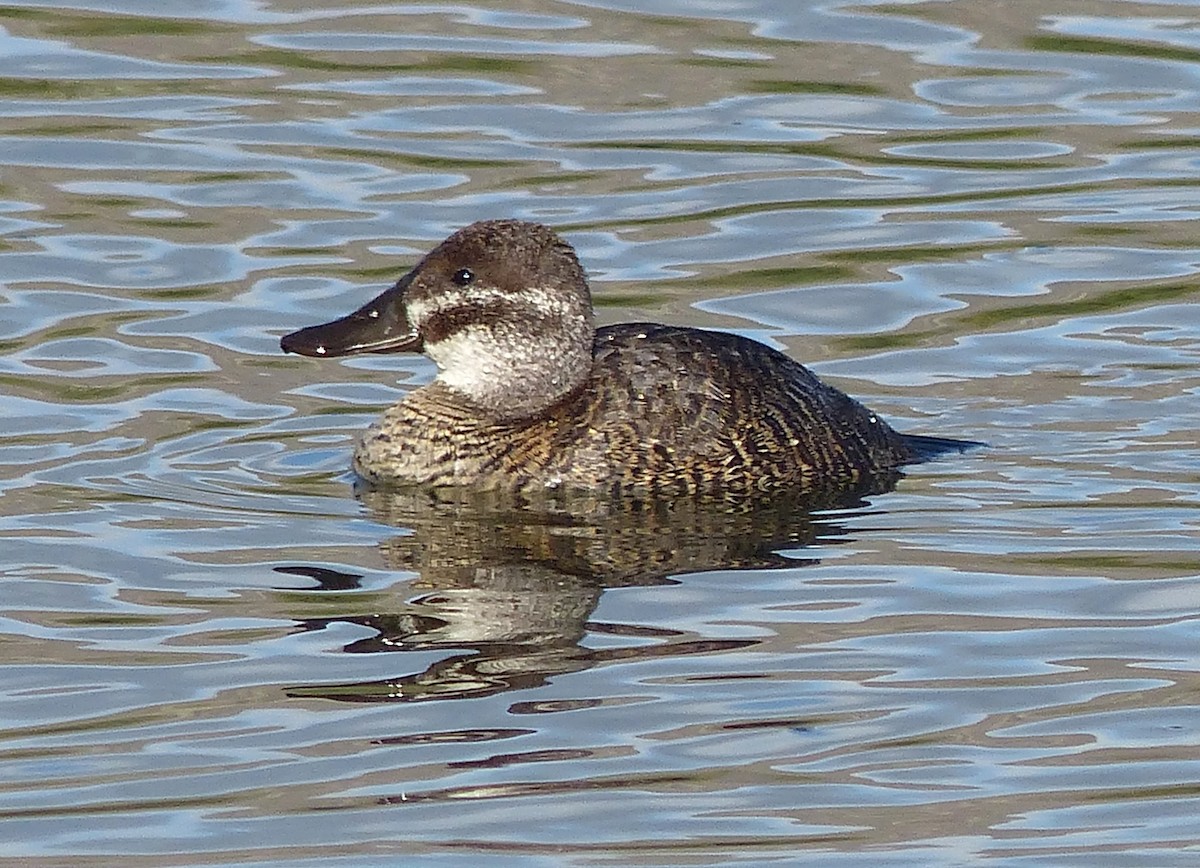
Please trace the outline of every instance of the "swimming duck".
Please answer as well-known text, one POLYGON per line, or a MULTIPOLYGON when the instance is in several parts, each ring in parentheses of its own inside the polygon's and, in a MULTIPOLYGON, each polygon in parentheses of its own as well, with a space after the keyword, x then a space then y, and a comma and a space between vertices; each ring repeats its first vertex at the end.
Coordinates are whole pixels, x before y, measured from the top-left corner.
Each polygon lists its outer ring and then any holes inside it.
POLYGON ((894 473, 900 466, 973 444, 962 441, 899 434, 876 414, 775 349, 735 334, 649 323, 626 323, 595 329, 589 285, 573 248, 545 225, 510 219, 472 223, 446 239, 389 289, 347 317, 287 334, 281 341, 283 351, 329 358, 358 353, 426 352, 440 369, 434 381, 409 393, 366 431, 353 453, 357 474, 374 483, 429 487, 456 486, 517 491, 567 489, 622 492, 746 494, 855 483, 894 473))

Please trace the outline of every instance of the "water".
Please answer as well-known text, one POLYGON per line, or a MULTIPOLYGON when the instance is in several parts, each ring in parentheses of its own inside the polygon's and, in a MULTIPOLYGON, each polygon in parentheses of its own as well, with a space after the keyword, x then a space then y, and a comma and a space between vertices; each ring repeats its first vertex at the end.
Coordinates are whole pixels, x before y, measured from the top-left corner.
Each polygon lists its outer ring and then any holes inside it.
POLYGON ((33 865, 289 864, 604 865, 822 864, 1193 865, 1200 861, 1197 443, 1200 329, 1196 227, 1200 22, 1191 3, 912 4, 609 2, 443 5, 160 3, 53 1, 0 8, 0 655, 0 854, 33 865), (992 448, 916 468, 891 494, 749 515, 654 510, 637 514, 497 512, 412 498, 355 497, 347 468, 353 434, 432 367, 415 356, 318 361, 280 355, 278 335, 350 311, 456 226, 499 215, 544 220, 564 231, 591 271, 602 320, 651 319, 736 330, 785 349, 907 430, 987 440, 992 448))

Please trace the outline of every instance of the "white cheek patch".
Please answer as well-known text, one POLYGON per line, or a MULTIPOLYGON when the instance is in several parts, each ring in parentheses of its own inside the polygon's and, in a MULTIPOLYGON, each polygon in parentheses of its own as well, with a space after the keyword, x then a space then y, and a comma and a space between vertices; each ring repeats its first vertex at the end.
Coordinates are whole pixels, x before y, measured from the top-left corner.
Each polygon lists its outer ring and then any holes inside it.
POLYGON ((437 342, 424 341, 425 351, 439 366, 438 382, 488 405, 501 405, 513 399, 514 389, 533 388, 532 381, 538 381, 537 391, 546 394, 557 394, 566 378, 561 370, 562 361, 554 357, 562 350, 559 341, 537 342, 530 335, 526 322, 547 317, 560 319, 565 324, 580 317, 580 305, 558 288, 531 286, 514 295, 486 286, 470 286, 443 292, 434 298, 414 299, 407 304, 408 318, 418 329, 441 311, 455 310, 460 318, 464 308, 479 310, 478 322, 467 322, 437 342), (525 318, 518 313, 498 320, 487 310, 502 305, 510 311, 515 302, 529 312, 525 318))
POLYGON ((515 360, 510 352, 500 354, 496 338, 487 327, 479 326, 468 326, 436 343, 427 343, 425 347, 428 354, 437 364, 440 370, 437 379, 445 384, 469 395, 476 396, 503 388, 503 382, 510 375, 515 360))

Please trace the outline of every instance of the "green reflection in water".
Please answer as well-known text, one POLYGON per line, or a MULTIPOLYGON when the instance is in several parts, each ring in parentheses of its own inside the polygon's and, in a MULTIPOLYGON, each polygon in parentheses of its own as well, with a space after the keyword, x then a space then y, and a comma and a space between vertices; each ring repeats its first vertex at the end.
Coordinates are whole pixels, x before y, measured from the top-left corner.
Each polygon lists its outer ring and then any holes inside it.
MULTIPOLYGON (((287 369, 293 366, 295 360, 293 358, 283 357, 278 358, 268 357, 249 357, 239 361, 240 364, 246 367, 262 368, 279 370, 282 369, 287 369)), ((277 436, 273 434, 270 436, 277 436)))
POLYGON ((498 186, 502 189, 521 188, 528 186, 551 184, 568 184, 602 180, 605 176, 604 172, 597 171, 595 172, 565 172, 554 174, 531 175, 517 178, 510 182, 498 186))
MULTIPOLYGON (((324 269, 321 273, 326 274, 334 273, 339 275, 356 277, 370 280, 385 279, 398 279, 409 266, 398 262, 385 265, 366 267, 359 266, 353 267, 324 269)), ((413 265, 420 254, 413 253, 413 265)))
POLYGON ((224 288, 217 286, 209 286, 207 287, 179 288, 169 289, 149 290, 139 293, 143 298, 168 301, 175 300, 191 300, 218 296, 222 294, 224 288))
POLYGON ((927 343, 939 335, 945 333, 957 332, 957 330, 925 330, 913 332, 850 336, 837 339, 832 343, 839 348, 856 351, 868 351, 905 348, 917 346, 927 343))
POLYGON ((731 58, 692 56, 678 60, 679 65, 712 68, 729 68, 733 69, 744 68, 767 68, 771 65, 768 61, 737 58, 731 58))
POLYGON ((119 98, 120 97, 171 94, 195 95, 196 82, 192 80, 101 80, 77 79, 67 80, 24 78, 0 78, 0 98, 62 100, 119 98))
POLYGON ((317 152, 323 156, 344 156, 367 160, 377 163, 382 160, 407 166, 431 169, 501 168, 511 165, 511 161, 427 156, 400 152, 357 148, 323 148, 317 152))
POLYGON ((284 179, 288 177, 287 173, 279 171, 235 172, 224 171, 194 174, 187 178, 185 183, 203 183, 212 184, 229 182, 262 181, 276 179, 284 179))
POLYGON ((128 126, 113 124, 76 122, 71 124, 61 124, 25 127, 12 131, 16 135, 38 137, 60 138, 69 137, 88 137, 101 133, 108 133, 116 131, 128 131, 128 126))
POLYGON ((109 13, 109 17, 75 16, 64 16, 57 9, 51 16, 47 16, 45 30, 48 34, 75 37, 115 37, 145 35, 168 36, 193 36, 235 32, 236 28, 197 20, 147 17, 121 16, 109 13))
MULTIPOLYGON (((310 416, 359 416, 373 414, 379 410, 390 406, 391 402, 384 404, 368 404, 349 406, 337 406, 321 407, 305 413, 310 416)), ((315 360, 288 356, 284 359, 285 363, 291 363, 286 366, 304 365, 311 365, 315 368, 321 360, 315 360)), ((278 436, 272 433, 272 437, 278 436)))
POLYGON ((1082 53, 1093 55, 1110 55, 1196 63, 1200 62, 1200 51, 1172 46, 1154 45, 1138 42, 1129 42, 1096 38, 1040 34, 1027 37, 1024 41, 1026 47, 1034 50, 1053 52, 1082 53))
POLYGON ((1142 308, 1165 302, 1174 301, 1200 292, 1200 288, 1194 283, 1173 283, 1123 288, 1084 297, 1073 301, 1032 303, 1005 307, 971 313, 961 319, 971 328, 985 328, 1033 317, 1067 317, 1098 314, 1130 308, 1142 308))
MULTIPOLYGON (((1137 555, 1115 554, 1064 555, 1049 557, 1019 557, 1018 562, 1093 572, 1100 574, 1115 570, 1147 570, 1157 578, 1172 575, 1190 576, 1200 573, 1200 559, 1155 557, 1151 552, 1137 555)), ((1151 509, 1165 505, 1160 503, 1147 504, 1130 504, 1133 510, 1151 509)), ((1105 502, 1098 507, 1110 511, 1115 504, 1105 502)), ((1171 502, 1171 508, 1178 508, 1178 502, 1171 502)))
POLYGON ((139 393, 159 390, 166 387, 208 382, 210 376, 202 373, 195 374, 161 375, 139 378, 132 378, 121 375, 108 375, 119 382, 112 385, 102 385, 95 377, 84 384, 55 377, 51 379, 23 374, 19 376, 0 374, 0 386, 8 387, 19 393, 34 393, 65 402, 91 404, 111 399, 124 398, 139 393))
POLYGON ((353 63, 321 59, 302 52, 267 48, 225 56, 207 56, 191 58, 192 62, 207 63, 247 63, 267 66, 330 72, 383 72, 398 73, 418 71, 458 71, 504 73, 532 73, 538 66, 537 62, 517 59, 467 55, 439 55, 418 63, 353 63))
MULTIPOLYGON (((80 325, 76 326, 62 326, 50 329, 44 332, 40 342, 68 339, 76 337, 91 336, 95 335, 102 330, 92 325, 80 325)), ((115 317, 108 321, 113 322, 115 317)))
POLYGON ((688 284, 699 288, 736 286, 740 289, 772 289, 846 279, 854 275, 854 269, 839 265, 818 265, 812 266, 767 268, 737 271, 731 274, 690 280, 688 284))
POLYGON ((869 96, 882 96, 885 92, 882 88, 861 84, 804 80, 800 81, 773 79, 755 79, 748 83, 747 88, 750 92, 782 94, 823 94, 869 96))
POLYGON ((254 252, 257 256, 286 258, 299 257, 339 257, 342 255, 337 248, 331 246, 323 247, 264 247, 246 246, 245 251, 254 252))
POLYGON ((46 20, 54 17, 59 13, 36 9, 9 7, 0 7, 0 19, 35 20, 46 20))
POLYGON ((213 228, 219 225, 217 222, 196 220, 190 220, 174 218, 139 217, 124 221, 128 225, 151 226, 157 229, 167 228, 180 229, 206 229, 213 228))
POLYGON ((958 261, 973 253, 979 254, 1004 250, 1019 250, 1027 246, 1027 242, 999 241, 994 243, 969 245, 930 246, 916 245, 897 248, 869 248, 832 252, 825 255, 825 259, 856 264, 875 262, 902 264, 943 261, 958 261))
POLYGON ((630 307, 634 308, 658 306, 667 303, 671 297, 665 294, 643 293, 604 292, 593 296, 593 306, 600 308, 619 308, 630 307))
POLYGON ((113 208, 128 208, 145 205, 146 200, 129 197, 107 196, 93 196, 86 199, 89 204, 102 207, 113 208))
MULTIPOLYGON (((1076 225, 1073 229, 1074 234, 1078 236, 1109 238, 1107 237, 1134 235, 1141 234, 1143 229, 1109 223, 1091 225, 1076 225)), ((1194 245, 1188 244, 1189 248, 1194 245)), ((1162 246, 1171 246, 1167 244, 1162 246)))
POLYGON ((173 617, 165 615, 107 614, 103 613, 87 614, 57 613, 52 620, 62 627, 100 627, 113 626, 146 627, 168 625, 176 621, 173 617))
POLYGON ((1166 149, 1171 150, 1194 150, 1200 147, 1200 137, 1194 136, 1181 135, 1158 138, 1146 138, 1122 142, 1118 147, 1122 149, 1135 151, 1140 150, 1166 149))
POLYGON ((1052 141, 1053 133, 1041 127, 1012 127, 1006 128, 947 131, 940 130, 922 133, 889 136, 888 141, 893 144, 978 142, 983 141, 1021 139, 1046 137, 1052 141))

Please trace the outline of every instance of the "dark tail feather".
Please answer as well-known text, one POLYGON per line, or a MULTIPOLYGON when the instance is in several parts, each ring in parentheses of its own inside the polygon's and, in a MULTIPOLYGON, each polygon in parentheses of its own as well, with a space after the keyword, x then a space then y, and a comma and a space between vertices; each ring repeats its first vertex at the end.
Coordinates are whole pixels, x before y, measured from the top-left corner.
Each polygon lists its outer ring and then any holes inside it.
POLYGON ((914 452, 919 460, 928 460, 947 453, 954 452, 961 453, 971 449, 986 446, 987 444, 977 441, 953 439, 923 435, 902 434, 901 436, 906 445, 914 452))

